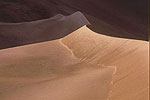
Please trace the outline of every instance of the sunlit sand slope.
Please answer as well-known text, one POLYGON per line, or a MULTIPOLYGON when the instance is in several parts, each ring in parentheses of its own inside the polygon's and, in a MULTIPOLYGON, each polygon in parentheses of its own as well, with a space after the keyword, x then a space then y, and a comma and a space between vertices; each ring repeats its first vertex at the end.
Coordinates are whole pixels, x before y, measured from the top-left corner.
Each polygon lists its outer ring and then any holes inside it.
POLYGON ((53 80, 43 81, 39 83, 35 83, 30 85, 26 85, 22 87, 16 87, 18 88, 11 91, 3 93, 1 97, 2 100, 36 100, 59 100, 85 100, 83 99, 90 100, 99 100, 99 99, 103 100, 107 100, 108 95, 109 91, 110 82, 114 71, 113 68, 106 68, 106 69, 99 70, 101 69, 95 70, 89 70, 82 72, 80 72, 74 75, 59 79, 55 80, 53 80))
POLYGON ((101 65, 117 66, 117 71, 114 78, 114 83, 111 95, 110 96, 110 100, 148 100, 148 73, 149 57, 148 59, 149 51, 149 43, 145 41, 133 40, 129 39, 125 39, 110 37, 98 34, 93 32, 86 27, 83 27, 78 30, 74 32, 62 39, 62 42, 66 45, 71 49, 76 57, 80 58, 84 62, 86 62, 101 65))
POLYGON ((84 26, 65 37, 58 40, 40 43, 18 47, 8 49, 0 50, 0 96, 1 100, 65 100, 100 100, 105 100, 109 97, 110 100, 148 100, 148 60, 149 46, 148 42, 144 41, 117 38, 101 35, 94 32, 84 26), (115 67, 106 67, 108 66, 116 66, 117 70, 115 75, 113 76, 115 72, 115 67), (112 82, 112 76, 113 78, 113 84, 110 91, 110 87, 112 82))
POLYGON ((113 75, 115 72, 115 68, 111 67, 103 68, 95 64, 85 63, 80 59, 74 56, 73 52, 65 45, 59 39, 54 41, 46 42, 24 46, 7 49, 0 51, 0 96, 1 100, 44 100, 85 100, 83 99, 90 100, 99 100, 101 97, 101 100, 107 100, 110 89, 111 84, 113 75))

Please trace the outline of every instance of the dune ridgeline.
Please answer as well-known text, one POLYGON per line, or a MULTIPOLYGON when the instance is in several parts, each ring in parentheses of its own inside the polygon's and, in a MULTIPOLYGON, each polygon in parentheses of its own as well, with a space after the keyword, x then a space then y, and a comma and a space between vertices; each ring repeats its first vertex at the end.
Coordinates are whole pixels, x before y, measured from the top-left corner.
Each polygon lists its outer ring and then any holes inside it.
POLYGON ((99 34, 89 29, 86 25, 90 24, 81 12, 77 12, 71 15, 65 16, 60 14, 55 16, 48 19, 40 20, 31 22, 13 23, 0 23, 0 82, 0 100, 148 100, 148 92, 149 88, 148 85, 149 44, 147 41, 119 38, 99 34))

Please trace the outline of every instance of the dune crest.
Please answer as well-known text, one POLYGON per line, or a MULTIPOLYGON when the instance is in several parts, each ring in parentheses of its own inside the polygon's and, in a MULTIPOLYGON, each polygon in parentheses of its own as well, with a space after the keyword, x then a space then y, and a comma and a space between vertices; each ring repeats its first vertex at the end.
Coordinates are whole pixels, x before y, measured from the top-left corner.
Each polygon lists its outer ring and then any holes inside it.
POLYGON ((85 17, 79 12, 69 16, 58 15, 52 18, 33 22, 23 23, 0 23, 0 30, 1 34, 0 41, 0 50, 0 60, 0 98, 3 100, 44 100, 86 100, 107 100, 108 98, 111 100, 148 100, 148 86, 149 44, 147 41, 144 41, 128 39, 116 38, 98 34, 92 31, 84 25, 90 24, 85 17), (108 67, 110 66, 116 66, 114 67, 108 67))
POLYGON ((85 26, 84 26, 70 34, 62 39, 62 42, 70 48, 73 52, 75 56, 81 59, 82 59, 82 61, 86 63, 87 62, 92 64, 96 64, 102 66, 102 65, 109 66, 115 66, 117 67, 117 71, 113 81, 114 83, 112 90, 112 93, 110 97, 110 100, 143 100, 143 96, 144 96, 144 100, 148 100, 148 91, 149 87, 148 82, 148 77, 149 57, 149 42, 145 41, 136 40, 128 39, 116 38, 98 34, 90 30, 85 26), (131 93, 135 93, 135 95, 131 95, 131 93))
POLYGON ((71 33, 81 27, 85 25, 89 25, 90 24, 89 22, 81 12, 77 12, 70 15, 66 16, 59 14, 53 17, 46 19, 29 22, 13 23, 4 23, 0 22, 0 49, 4 49, 13 47, 25 45, 37 43, 41 42, 45 42, 47 41, 59 39, 71 33))
POLYGON ((0 51, 0 79, 0 91, 2 100, 10 100, 10 98, 15 98, 11 100, 23 100, 27 97, 30 100, 36 99, 39 100, 45 99, 66 100, 67 97, 70 100, 98 100, 101 98, 105 100, 109 97, 110 100, 134 100, 140 100, 144 98, 144 100, 148 100, 148 59, 148 42, 144 41, 125 39, 110 37, 98 34, 93 32, 84 26, 65 37, 58 40, 41 43, 6 49, 0 51), (111 89, 112 78, 116 68, 108 67, 106 66, 116 66, 117 70, 116 74, 114 75, 112 88, 111 89), (110 87, 112 92, 109 95, 110 87), (135 95, 131 95, 131 93, 135 93, 135 95), (107 82, 104 81, 106 77, 107 82), (78 91, 82 88, 82 91, 78 91), (56 95, 61 94, 58 96, 56 95))

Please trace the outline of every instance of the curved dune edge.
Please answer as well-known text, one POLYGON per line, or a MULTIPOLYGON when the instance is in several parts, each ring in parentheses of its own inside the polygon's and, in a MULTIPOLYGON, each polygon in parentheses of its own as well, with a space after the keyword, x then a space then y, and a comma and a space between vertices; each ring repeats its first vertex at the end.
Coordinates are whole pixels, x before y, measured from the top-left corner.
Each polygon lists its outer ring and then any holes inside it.
MULTIPOLYGON (((107 100, 108 98, 109 91, 111 91, 109 98, 111 100, 148 100, 148 76, 149 46, 148 42, 136 40, 116 38, 98 34, 94 32, 87 28, 85 23, 79 23, 75 25, 80 25, 81 28, 62 38, 57 40, 40 43, 12 48, 0 50, 0 96, 2 100, 9 100, 13 98, 12 100, 22 100, 28 98, 28 100, 39 100, 43 99, 66 100, 66 98, 70 100, 99 100, 99 98, 107 100), (106 86, 103 80, 108 80, 106 86), (118 69, 115 75, 114 74, 116 68, 118 69), (113 81, 113 88, 110 87, 113 81), (117 66, 114 68, 107 66, 117 66), (51 95, 48 94, 50 91, 51 95)), ((44 20, 46 21, 33 22, 21 26, 19 25, 10 24, 15 28, 8 31, 9 25, 0 24, 4 27, 0 29, 9 34, 12 32, 16 33, 16 28, 21 27, 20 31, 24 32, 24 26, 28 26, 26 30, 30 33, 32 31, 29 26, 34 24, 35 24, 35 32, 40 34, 46 31, 51 37, 48 25, 51 24, 51 20, 44 20), (37 26, 42 24, 40 23, 42 22, 44 28, 42 31, 38 31, 37 26)), ((71 17, 79 19, 78 18, 81 13, 77 13, 71 17)), ((67 27, 71 27, 70 24, 70 19, 68 19, 69 24, 66 23, 67 27)), ((62 18, 62 15, 58 15, 58 17, 62 18)), ((60 21, 67 22, 64 19, 60 21)), ((36 37, 31 37, 30 40, 31 40, 36 37)), ((47 37, 46 34, 43 38, 47 37)), ((63 26, 62 29, 66 29, 63 26)), ((37 40, 39 37, 37 35, 37 40)), ((65 24, 61 24, 62 26, 65 24)), ((27 42, 29 41, 25 39, 27 42)))
POLYGON ((108 66, 116 66, 117 70, 117 71, 114 77, 113 82, 114 84, 112 88, 112 91, 109 97, 110 100, 148 100, 149 94, 148 76, 149 70, 148 71, 149 63, 149 42, 145 41, 136 40, 128 39, 124 39, 111 37, 95 33, 90 30, 85 26, 70 34, 62 39, 62 41, 68 48, 72 50, 75 56, 79 58, 84 62, 92 63, 93 64, 97 64, 101 66, 103 65, 108 66))
POLYGON ((83 100, 83 98, 87 100, 99 100, 99 98, 104 98, 101 100, 107 100, 109 96, 109 100, 148 100, 148 59, 149 61, 148 55, 149 51, 148 50, 149 46, 148 42, 144 41, 124 39, 110 37, 98 34, 93 32, 85 26, 73 32, 69 35, 59 40, 52 41, 40 43, 18 47, 2 50, 0 50, 0 89, 0 96, 2 100, 10 100, 10 98, 14 98, 11 100, 16 100, 25 99, 32 100, 36 99, 39 100, 43 99, 49 100, 49 98, 57 100, 66 100, 67 97, 70 100, 83 100), (115 68, 106 66, 116 66, 117 70, 114 76, 115 68), (107 82, 103 81, 105 76, 107 82), (112 81, 114 86, 111 87, 112 81), (107 86, 102 86, 107 83, 107 86), (50 95, 46 93, 52 94, 50 95))
POLYGON ((23 46, 0 50, 0 98, 3 100, 27 100, 25 99, 32 100, 50 100, 48 99, 55 100, 67 100, 65 99, 73 100, 84 100, 82 99, 91 100, 97 100, 100 98, 103 100, 107 100, 111 85, 112 85, 112 78, 115 73, 115 68, 111 67, 103 68, 95 64, 88 63, 82 62, 82 60, 73 55, 73 51, 65 45, 61 43, 61 39, 57 40, 46 42, 23 46))
POLYGON ((46 19, 29 22, 15 23, 0 23, 0 49, 4 49, 13 47, 26 45, 43 42, 53 40, 59 39, 69 34, 85 25, 89 25, 90 24, 89 22, 82 13, 78 11, 70 15, 66 16, 59 14, 53 17, 46 19))

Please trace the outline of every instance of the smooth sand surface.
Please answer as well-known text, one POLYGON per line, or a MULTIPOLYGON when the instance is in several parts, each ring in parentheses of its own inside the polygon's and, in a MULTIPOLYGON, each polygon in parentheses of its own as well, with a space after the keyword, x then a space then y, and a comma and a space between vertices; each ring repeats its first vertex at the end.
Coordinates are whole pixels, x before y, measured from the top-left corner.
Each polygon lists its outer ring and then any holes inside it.
POLYGON ((1 100, 44 100, 84 100, 82 99, 91 100, 99 100, 100 97, 103 100, 107 100, 112 82, 112 79, 115 72, 115 67, 100 68, 97 64, 84 63, 80 58, 75 57, 72 50, 70 50, 67 46, 63 44, 61 39, 57 40, 46 42, 29 45, 18 47, 6 49, 0 51, 0 96, 1 100))
POLYGON ((98 34, 93 32, 86 27, 83 27, 78 30, 67 36, 62 40, 64 44, 68 46, 73 52, 75 56, 81 59, 85 62, 108 66, 115 66, 117 67, 117 71, 114 77, 113 83, 114 83, 110 97, 110 100, 148 100, 148 93, 149 87, 148 83, 148 79, 149 53, 149 42, 145 41, 135 40, 129 39, 125 39, 110 37, 103 35, 98 34))
POLYGON ((108 95, 110 86, 110 81, 111 81, 114 70, 114 68, 106 68, 104 69, 99 69, 95 70, 91 69, 90 70, 88 69, 80 72, 75 75, 71 75, 66 77, 67 78, 56 79, 58 80, 53 80, 43 81, 39 83, 35 83, 31 85, 26 85, 20 88, 15 89, 2 94, 1 99, 4 100, 85 100, 83 99, 90 100, 99 100, 99 99, 103 100, 107 100, 108 95))
POLYGON ((126 39, 117 38, 101 35, 94 32, 84 26, 65 37, 58 40, 40 43, 18 47, 8 49, 0 50, 0 96, 1 100, 109 100, 128 100, 148 100, 148 64, 149 43, 145 41, 126 39), (114 75, 116 67, 117 69, 116 74, 114 75), (114 67, 107 67, 109 66, 116 66, 114 67), (113 85, 111 85, 113 81, 113 85))

